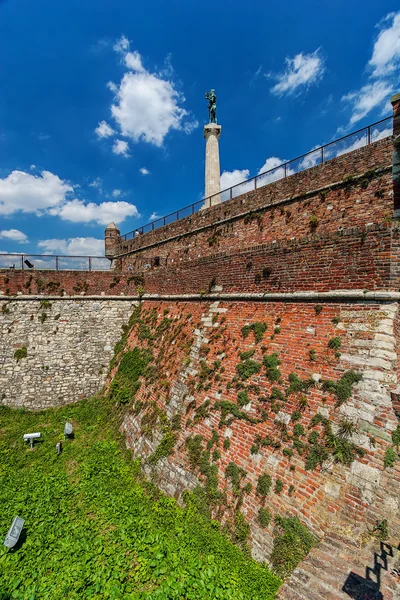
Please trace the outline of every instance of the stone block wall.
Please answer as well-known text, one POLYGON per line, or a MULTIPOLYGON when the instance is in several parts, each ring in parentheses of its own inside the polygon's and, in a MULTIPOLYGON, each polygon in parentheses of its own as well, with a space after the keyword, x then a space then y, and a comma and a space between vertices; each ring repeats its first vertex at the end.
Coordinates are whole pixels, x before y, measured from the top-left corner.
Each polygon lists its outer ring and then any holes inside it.
POLYGON ((114 346, 121 336, 121 326, 127 322, 133 306, 131 301, 82 299, 18 299, 0 300, 0 404, 15 407, 24 407, 32 410, 68 404, 97 393, 102 389, 114 351, 114 346), (19 360, 15 359, 15 352, 25 346, 27 355, 19 360))

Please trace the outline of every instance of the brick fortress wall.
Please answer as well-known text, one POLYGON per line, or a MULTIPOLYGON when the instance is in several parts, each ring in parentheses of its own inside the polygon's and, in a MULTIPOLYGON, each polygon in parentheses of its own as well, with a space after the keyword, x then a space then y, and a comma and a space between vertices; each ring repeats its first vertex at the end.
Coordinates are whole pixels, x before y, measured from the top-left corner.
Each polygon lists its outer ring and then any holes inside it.
POLYGON ((393 206, 393 188, 391 170, 392 142, 389 138, 266 186, 129 241, 119 240, 116 267, 144 277, 144 289, 150 293, 204 293, 217 284, 226 292, 275 292, 303 290, 362 289, 388 289, 398 284, 398 277, 391 258, 396 256, 399 236, 397 226, 392 224, 393 206))
POLYGON ((207 505, 211 506, 212 516, 232 525, 239 511, 250 525, 252 553, 258 559, 265 560, 271 550, 273 524, 263 528, 258 521, 259 508, 266 507, 274 515, 297 515, 317 536, 333 526, 354 526, 354 536, 384 518, 389 519, 391 534, 400 533, 399 504, 400 469, 397 462, 394 467, 384 467, 384 457, 398 423, 392 404, 391 393, 397 387, 397 360, 395 331, 397 324, 397 303, 326 303, 319 305, 312 302, 145 302, 128 339, 128 348, 148 348, 155 359, 122 423, 128 444, 141 459, 144 470, 166 492, 181 500, 185 490, 201 485, 207 490, 207 505), (355 425, 346 440, 354 445, 352 460, 336 460, 333 451, 317 465, 309 458, 327 438, 326 422, 341 440, 339 429, 344 420, 355 425), (340 404, 334 392, 328 390, 323 381, 339 382, 348 371, 357 372, 362 378, 352 386, 347 398, 340 404), (164 444, 168 423, 173 424, 175 440, 171 455, 153 461, 157 449, 164 444), (253 374, 244 378, 240 369, 246 359, 242 352, 249 352, 256 366, 253 374), (271 377, 264 365, 273 354, 278 359, 278 376, 271 377), (259 477, 268 474, 271 485, 264 497, 258 490, 259 477), (293 373, 302 381, 315 382, 307 388, 290 390, 293 373), (257 339, 253 330, 243 329, 257 323, 268 327, 257 339), (239 471, 239 482, 234 484, 228 473, 233 463, 239 471), (331 339, 339 342, 339 349, 332 347, 331 339), (190 448, 190 440, 197 440, 198 446, 190 448))

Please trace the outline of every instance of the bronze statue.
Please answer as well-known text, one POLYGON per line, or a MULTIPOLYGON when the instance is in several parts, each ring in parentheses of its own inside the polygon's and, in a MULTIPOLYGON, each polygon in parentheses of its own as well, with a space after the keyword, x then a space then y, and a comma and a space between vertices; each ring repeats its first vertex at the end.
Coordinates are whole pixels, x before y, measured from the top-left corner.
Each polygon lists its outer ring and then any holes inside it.
POLYGON ((209 122, 212 123, 217 123, 216 110, 216 94, 214 89, 211 89, 210 92, 206 92, 205 97, 209 102, 208 106, 209 116, 209 122))

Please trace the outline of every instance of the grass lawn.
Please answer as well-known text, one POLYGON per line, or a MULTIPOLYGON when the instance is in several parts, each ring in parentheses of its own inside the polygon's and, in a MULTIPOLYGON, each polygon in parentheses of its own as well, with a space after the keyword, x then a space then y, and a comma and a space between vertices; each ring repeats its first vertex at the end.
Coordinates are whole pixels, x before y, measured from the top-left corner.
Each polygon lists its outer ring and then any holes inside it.
POLYGON ((180 509, 173 499, 168 498, 141 480, 138 463, 124 449, 116 427, 117 417, 103 398, 92 398, 71 406, 34 413, 0 407, 0 543, 4 538, 15 515, 25 518, 26 538, 12 551, 0 545, 0 600, 16 599, 21 600, 118 599, 272 600, 281 582, 268 568, 255 562, 222 535, 215 524, 206 521, 192 509, 180 509), (75 439, 63 441, 63 453, 57 457, 55 443, 62 438, 65 416, 75 425, 75 439), (43 442, 37 443, 31 452, 22 434, 41 430, 43 442))

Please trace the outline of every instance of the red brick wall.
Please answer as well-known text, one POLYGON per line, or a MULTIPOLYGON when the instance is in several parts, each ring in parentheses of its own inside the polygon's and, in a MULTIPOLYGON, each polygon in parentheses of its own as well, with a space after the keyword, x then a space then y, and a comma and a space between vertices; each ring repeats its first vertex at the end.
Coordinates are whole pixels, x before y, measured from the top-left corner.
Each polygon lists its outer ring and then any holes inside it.
POLYGON ((399 282, 398 272, 399 238, 396 227, 392 225, 393 203, 393 189, 390 167, 392 144, 389 138, 377 143, 260 189, 128 242, 123 242, 120 248, 134 251, 121 259, 120 265, 123 272, 144 273, 146 291, 156 293, 197 293, 208 290, 212 282, 223 287, 223 291, 257 292, 344 289, 397 289, 399 282), (281 200, 278 206, 259 207, 281 200), (362 177, 343 182, 350 175, 362 177), (324 186, 331 185, 322 192, 316 190, 324 186), (227 219, 223 224, 214 224, 220 219, 227 219), (155 266, 155 256, 159 259, 160 266, 155 266), (374 166, 375 172, 364 176, 374 166), (301 197, 293 197, 301 192, 301 197))
POLYGON ((124 294, 129 295, 135 295, 137 291, 137 286, 131 279, 112 272, 57 271, 26 271, 10 269, 0 269, 0 291, 6 295, 15 295, 19 293, 23 295, 32 295, 36 294, 60 296, 64 295, 99 295, 103 294, 108 296, 124 294))
POLYGON ((275 203, 284 203, 277 208, 269 208, 263 215, 262 222, 255 220, 244 224, 241 218, 223 230, 217 242, 221 249, 233 246, 244 246, 281 239, 302 238, 314 234, 314 228, 310 226, 310 217, 316 215, 318 222, 315 233, 335 232, 339 227, 361 226, 371 222, 379 222, 386 217, 391 218, 393 212, 391 175, 388 171, 374 179, 367 189, 348 183, 338 187, 334 186, 350 177, 359 176, 369 171, 391 166, 393 145, 390 137, 378 142, 289 177, 278 181, 196 214, 126 242, 121 239, 120 254, 155 245, 151 250, 143 250, 144 255, 150 258, 155 255, 178 259, 184 251, 187 260, 192 254, 196 257, 210 252, 208 240, 215 233, 209 230, 217 222, 236 218, 251 211, 257 211, 275 203), (187 238, 187 234, 205 227, 209 228, 204 233, 187 238), (185 236, 171 246, 161 242, 179 236, 185 236), (312 192, 332 185, 334 189, 321 194, 312 192), (381 197, 375 196, 376 191, 381 197))
MULTIPOLYGON (((320 313, 313 303, 219 303, 217 307, 206 302, 144 303, 143 316, 155 310, 158 324, 165 317, 164 308, 173 322, 162 336, 156 336, 150 341, 157 368, 156 383, 142 386, 136 396, 134 405, 125 420, 124 429, 131 447, 138 443, 138 434, 134 424, 141 421, 153 401, 164 412, 174 403, 174 390, 185 384, 188 390, 179 406, 182 416, 182 425, 173 456, 168 459, 169 465, 192 472, 185 444, 187 436, 202 435, 204 440, 203 449, 215 429, 221 437, 217 446, 222 456, 217 460, 220 488, 227 493, 226 509, 222 513, 222 520, 232 517, 232 507, 236 500, 225 477, 225 469, 231 460, 247 472, 243 485, 251 482, 252 492, 245 494, 242 510, 251 525, 253 544, 269 548, 272 528, 264 530, 258 525, 257 514, 262 502, 255 491, 259 474, 266 472, 271 476, 274 486, 278 478, 285 484, 280 494, 271 490, 264 504, 275 514, 298 515, 317 535, 333 522, 344 523, 361 522, 369 526, 381 518, 390 518, 391 530, 400 532, 400 520, 388 501, 389 496, 397 499, 399 493, 400 467, 383 469, 383 456, 389 444, 391 431, 397 426, 396 416, 390 403, 390 392, 395 386, 390 365, 380 363, 374 366, 364 363, 368 348, 377 348, 375 336, 380 329, 379 321, 387 318, 385 305, 339 304, 324 304, 320 313), (307 392, 290 395, 280 409, 291 416, 298 409, 301 396, 307 396, 308 406, 301 411, 300 423, 307 433, 301 439, 306 443, 311 431, 323 432, 323 427, 310 425, 313 415, 322 410, 333 424, 338 424, 344 416, 350 415, 359 430, 354 440, 366 450, 365 456, 354 461, 380 475, 379 485, 372 484, 350 466, 331 465, 323 471, 320 466, 310 472, 305 469, 304 457, 295 450, 292 458, 285 457, 283 450, 293 448, 293 421, 288 424, 288 439, 284 439, 276 422, 269 398, 273 386, 283 390, 288 387, 288 375, 293 372, 303 379, 316 375, 336 382, 350 368, 365 375, 362 382, 353 388, 352 397, 339 409, 335 404, 335 398, 318 384, 307 392), (251 408, 246 413, 257 419, 263 409, 268 413, 265 421, 256 425, 236 418, 230 427, 232 433, 230 449, 223 450, 223 441, 227 428, 220 425, 221 412, 212 408, 219 399, 238 404, 238 392, 232 380, 237 375, 238 353, 252 348, 256 350, 253 359, 261 363, 265 354, 277 353, 280 361, 281 381, 270 383, 264 368, 242 384, 257 386, 248 390, 251 408), (252 333, 245 339, 242 334, 243 326, 257 321, 266 323, 268 328, 261 342, 256 344, 252 333), (257 455, 250 453, 257 434, 281 442, 281 448, 262 447, 257 455), (202 330, 205 336, 197 363, 192 354, 196 331, 202 330), (217 359, 220 364, 202 384, 198 375, 202 359, 212 370, 217 359), (341 339, 340 356, 328 347, 329 340, 336 337, 341 339), (371 380, 380 380, 380 389, 376 402, 371 380), (206 414, 200 415, 199 408, 207 399, 211 402, 206 414), (315 360, 310 360, 310 350, 315 351, 315 360), (190 360, 190 374, 184 371, 190 360), (205 324, 209 316, 212 324, 205 324)), ((179 496, 183 490, 174 479, 168 481, 170 468, 164 463, 158 473, 158 483, 176 486, 175 495, 179 496)), ((134 329, 129 338, 129 346, 147 346, 134 329)), ((196 475, 204 482, 204 478, 195 470, 196 475)))

